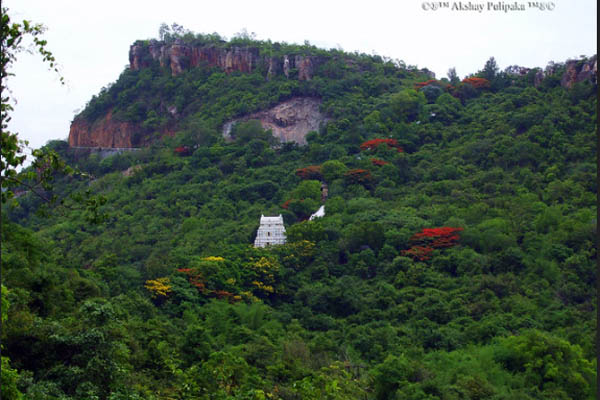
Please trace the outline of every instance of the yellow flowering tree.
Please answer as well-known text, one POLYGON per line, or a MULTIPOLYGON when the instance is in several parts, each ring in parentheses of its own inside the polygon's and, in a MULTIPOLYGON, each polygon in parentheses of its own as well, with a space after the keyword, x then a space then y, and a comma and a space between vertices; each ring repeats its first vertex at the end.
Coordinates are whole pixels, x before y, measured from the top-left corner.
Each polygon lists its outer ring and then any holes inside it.
POLYGON ((251 271, 254 278, 251 282, 254 287, 253 289, 256 294, 266 296, 276 293, 276 290, 274 286, 276 282, 276 275, 280 269, 280 265, 277 259, 273 257, 261 256, 258 258, 251 258, 249 262, 246 265, 246 269, 251 271))
POLYGON ((155 299, 166 298, 171 291, 170 279, 167 276, 162 278, 158 278, 153 280, 147 280, 145 284, 145 288, 152 293, 152 297, 155 299))

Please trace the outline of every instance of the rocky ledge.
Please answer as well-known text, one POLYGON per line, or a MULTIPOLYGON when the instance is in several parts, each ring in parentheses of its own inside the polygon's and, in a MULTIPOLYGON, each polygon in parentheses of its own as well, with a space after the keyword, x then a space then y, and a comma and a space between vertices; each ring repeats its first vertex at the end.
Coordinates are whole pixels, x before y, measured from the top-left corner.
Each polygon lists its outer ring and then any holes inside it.
POLYGON ((588 80, 595 84, 597 83, 597 56, 592 56, 588 61, 572 60, 565 61, 565 71, 561 79, 561 86, 568 88, 570 88, 576 83, 588 80))
POLYGON ((213 45, 201 46, 195 46, 186 44, 181 41, 177 41, 172 44, 166 44, 152 39, 148 44, 137 42, 130 47, 129 56, 131 70, 139 70, 149 66, 154 62, 158 61, 162 67, 169 67, 173 76, 179 75, 186 70, 200 66, 217 67, 228 73, 235 71, 250 72, 263 65, 267 72, 267 79, 282 73, 289 79, 292 69, 297 69, 297 80, 309 80, 313 77, 316 67, 324 62, 324 58, 316 56, 286 55, 279 57, 272 57, 261 55, 259 49, 254 47, 240 47, 234 46, 227 48, 213 45))
MULTIPOLYGON (((549 76, 555 75, 560 68, 564 65, 564 71, 561 77, 561 86, 568 89, 572 88, 574 84, 581 82, 588 81, 593 84, 597 84, 597 54, 588 59, 582 60, 568 60, 563 63, 549 63, 544 70, 535 67, 534 84, 536 87, 540 85, 544 79, 549 76)), ((509 75, 524 76, 533 70, 530 68, 515 65, 507 68, 506 71, 509 75)))
POLYGON ((272 131, 273 136, 277 138, 282 142, 295 142, 301 145, 307 144, 305 137, 310 131, 318 131, 319 127, 327 121, 326 116, 320 112, 321 99, 309 97, 296 97, 278 104, 272 108, 245 116, 228 122, 223 126, 223 135, 227 140, 231 140, 231 129, 235 123, 251 120, 259 120, 263 128, 272 131))
MULTIPOLYGON (((133 148, 145 146, 149 144, 149 138, 138 135, 142 130, 139 124, 115 120, 111 110, 103 117, 93 122, 89 122, 83 118, 77 118, 71 123, 69 135, 69 146, 75 148, 79 147, 90 148, 133 148)), ((160 133, 164 136, 171 136, 175 133, 167 129, 160 133)))
POLYGON ((129 122, 122 122, 114 120, 112 116, 112 111, 109 111, 106 116, 92 123, 80 118, 75 119, 71 125, 69 135, 69 147, 89 147, 112 148, 127 148, 136 147, 133 139, 137 126, 129 122))

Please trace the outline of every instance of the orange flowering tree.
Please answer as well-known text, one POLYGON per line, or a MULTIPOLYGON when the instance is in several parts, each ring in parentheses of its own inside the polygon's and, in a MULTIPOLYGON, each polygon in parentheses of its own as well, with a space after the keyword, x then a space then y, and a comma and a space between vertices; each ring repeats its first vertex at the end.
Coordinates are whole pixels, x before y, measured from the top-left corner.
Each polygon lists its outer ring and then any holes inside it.
POLYGON ((233 264, 228 262, 222 257, 208 256, 210 257, 197 258, 193 259, 190 267, 184 268, 179 268, 177 271, 187 275, 189 283, 194 286, 204 295, 208 297, 215 297, 221 299, 226 299, 232 302, 242 300, 241 296, 237 294, 238 290, 239 273, 233 264))
POLYGON ((463 79, 462 83, 470 85, 476 89, 486 89, 491 87, 490 81, 484 78, 474 77, 471 77, 463 79))
POLYGON ((419 82, 415 83, 414 87, 418 90, 418 89, 434 84, 438 84, 439 86, 439 82, 435 79, 431 79, 423 82, 419 82))

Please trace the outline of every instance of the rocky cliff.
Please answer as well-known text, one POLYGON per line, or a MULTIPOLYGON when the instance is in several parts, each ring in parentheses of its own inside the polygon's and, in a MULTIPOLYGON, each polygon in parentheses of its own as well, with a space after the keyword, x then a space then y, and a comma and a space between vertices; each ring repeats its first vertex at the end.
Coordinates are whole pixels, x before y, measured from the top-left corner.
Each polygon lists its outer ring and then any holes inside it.
POLYGON ((128 122, 115 121, 112 117, 112 111, 109 111, 106 116, 92 123, 80 118, 75 119, 71 125, 69 136, 69 147, 90 147, 113 148, 127 148, 136 147, 134 140, 135 133, 138 127, 135 124, 128 122))
POLYGON ((223 128, 223 136, 227 139, 231 139, 231 128, 237 122, 241 122, 251 120, 259 120, 264 129, 270 129, 274 137, 278 138, 282 142, 295 142, 303 146, 306 142, 305 135, 311 131, 317 131, 321 125, 327 121, 326 116, 319 111, 321 100, 309 97, 297 97, 281 103, 270 109, 248 115, 242 118, 230 121, 225 124, 223 128))
POLYGON ((576 83, 588 80, 595 84, 597 81, 597 56, 593 56, 588 60, 584 61, 580 60, 568 60, 565 64, 565 71, 561 79, 561 86, 568 88, 570 88, 576 83))
MULTIPOLYGON (((84 147, 89 148, 93 147, 102 148, 130 148, 141 147, 149 144, 149 138, 139 134, 143 131, 140 125, 135 123, 130 122, 116 121, 111 110, 105 116, 93 122, 90 122, 82 118, 77 118, 71 123, 68 142, 70 147, 84 147)), ((173 136, 173 131, 166 129, 162 133, 163 136, 173 136)))
POLYGON ((234 46, 227 48, 213 45, 201 46, 188 45, 180 41, 170 44, 165 44, 152 39, 149 44, 135 43, 130 47, 129 58, 131 70, 137 70, 150 66, 152 62, 158 61, 162 67, 169 67, 173 76, 177 75, 188 69, 200 66, 217 67, 228 73, 235 71, 246 72, 251 72, 260 66, 264 66, 267 72, 267 78, 283 73, 288 78, 292 69, 297 69, 299 80, 309 80, 313 77, 315 68, 324 61, 321 57, 297 55, 286 55, 279 57, 272 57, 261 55, 259 49, 254 47, 240 47, 234 46))
MULTIPOLYGON (((534 86, 539 86, 545 77, 555 75, 564 65, 564 71, 561 78, 561 86, 568 89, 572 88, 575 83, 586 81, 597 84, 597 56, 595 55, 586 60, 568 60, 564 63, 550 63, 544 70, 537 68, 534 77, 534 86)), ((507 67, 505 71, 510 75, 523 76, 529 73, 533 69, 515 65, 507 67)))

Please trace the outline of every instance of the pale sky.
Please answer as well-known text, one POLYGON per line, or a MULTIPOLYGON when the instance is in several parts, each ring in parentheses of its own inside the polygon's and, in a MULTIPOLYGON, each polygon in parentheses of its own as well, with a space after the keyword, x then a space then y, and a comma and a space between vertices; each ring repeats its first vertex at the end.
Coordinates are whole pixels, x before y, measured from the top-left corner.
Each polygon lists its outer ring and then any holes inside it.
POLYGON ((277 42, 302 43, 307 40, 319 47, 334 48, 384 56, 434 71, 437 78, 445 77, 449 68, 455 67, 460 77, 477 72, 492 55, 501 69, 514 64, 529 67, 543 67, 550 61, 560 62, 583 55, 590 56, 597 52, 597 0, 555 0, 551 2, 537 2, 551 6, 552 10, 529 7, 532 2, 463 1, 461 5, 472 9, 459 10, 460 2, 424 2, 419 0, 321 1, 310 0, 294 1, 228 0, 224 1, 136 0, 71 1, 61 0, 2 0, 2 7, 8 7, 13 22, 25 19, 45 24, 48 49, 54 53, 66 82, 66 86, 61 86, 55 73, 49 71, 38 56, 22 53, 13 69, 16 76, 10 78, 7 83, 17 101, 9 127, 36 148, 53 139, 66 139, 73 116, 103 87, 114 82, 128 64, 129 46, 137 39, 157 38, 160 23, 177 23, 196 33, 217 33, 228 38, 245 28, 249 32, 255 32, 257 39, 277 42), (516 4, 526 10, 493 10, 494 5, 506 8, 516 4), (483 7, 482 11, 472 10, 477 6, 483 7))

